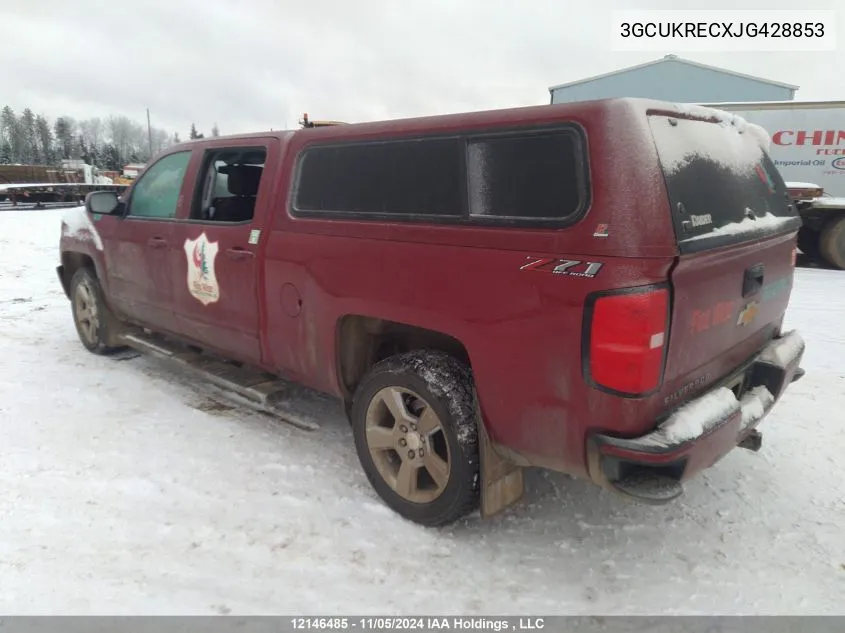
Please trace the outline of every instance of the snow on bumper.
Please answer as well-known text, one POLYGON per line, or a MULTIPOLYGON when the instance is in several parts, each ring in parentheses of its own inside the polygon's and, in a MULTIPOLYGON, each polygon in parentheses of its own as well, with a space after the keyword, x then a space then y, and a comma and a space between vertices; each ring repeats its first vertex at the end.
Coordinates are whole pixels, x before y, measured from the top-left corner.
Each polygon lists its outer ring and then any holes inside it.
POLYGON ((637 438, 618 438, 605 435, 593 435, 587 443, 591 478, 601 485, 622 491, 627 495, 637 497, 636 489, 620 483, 635 477, 643 483, 643 495, 653 502, 657 501, 651 493, 663 488, 658 492, 669 500, 678 494, 666 492, 673 485, 679 489, 680 483, 715 463, 750 435, 771 410, 790 384, 803 375, 800 364, 806 345, 798 332, 792 331, 770 342, 745 371, 746 388, 739 399, 730 388, 719 387, 682 406, 650 433, 637 438), (661 481, 660 485, 655 484, 655 478, 661 481))

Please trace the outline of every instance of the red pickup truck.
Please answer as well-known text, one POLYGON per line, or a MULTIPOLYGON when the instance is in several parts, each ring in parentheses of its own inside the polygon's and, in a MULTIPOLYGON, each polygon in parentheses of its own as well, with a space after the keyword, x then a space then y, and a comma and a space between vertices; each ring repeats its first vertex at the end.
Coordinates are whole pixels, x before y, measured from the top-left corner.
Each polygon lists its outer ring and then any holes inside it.
POLYGON ((794 276, 796 236, 801 224, 757 128, 725 112, 637 99, 619 99, 205 139, 172 147, 152 161, 124 197, 98 191, 62 223, 60 276, 82 344, 104 355, 127 345, 201 371, 211 384, 306 428, 317 426, 295 404, 294 384, 335 397, 345 405, 362 467, 383 502, 410 520, 431 526, 449 523, 480 506, 485 517, 520 499, 524 467, 541 467, 580 476, 635 500, 663 504, 682 494, 684 482, 738 446, 760 449, 758 425, 793 381, 801 377, 804 343, 799 333, 781 331, 794 276))

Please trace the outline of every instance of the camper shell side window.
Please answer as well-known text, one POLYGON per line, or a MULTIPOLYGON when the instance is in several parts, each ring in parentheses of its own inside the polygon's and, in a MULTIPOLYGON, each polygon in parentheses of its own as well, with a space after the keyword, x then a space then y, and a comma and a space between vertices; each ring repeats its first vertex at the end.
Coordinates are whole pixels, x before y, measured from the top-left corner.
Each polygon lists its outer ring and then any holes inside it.
POLYGON ((393 138, 375 141, 352 141, 309 145, 301 152, 297 160, 291 212, 294 217, 427 222, 482 225, 568 226, 580 220, 589 205, 589 178, 585 136, 580 127, 567 124, 541 128, 436 136, 393 138))

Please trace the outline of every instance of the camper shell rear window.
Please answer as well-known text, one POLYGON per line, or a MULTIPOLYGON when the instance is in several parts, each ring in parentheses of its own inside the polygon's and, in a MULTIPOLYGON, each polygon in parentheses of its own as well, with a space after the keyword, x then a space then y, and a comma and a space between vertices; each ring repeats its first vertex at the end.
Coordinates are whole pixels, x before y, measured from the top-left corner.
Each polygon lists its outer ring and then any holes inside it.
POLYGON ((748 125, 737 116, 702 120, 651 114, 649 121, 659 157, 671 206, 673 224, 680 251, 689 253, 736 244, 799 229, 801 221, 790 201, 785 183, 764 148, 765 138, 761 129, 748 125))

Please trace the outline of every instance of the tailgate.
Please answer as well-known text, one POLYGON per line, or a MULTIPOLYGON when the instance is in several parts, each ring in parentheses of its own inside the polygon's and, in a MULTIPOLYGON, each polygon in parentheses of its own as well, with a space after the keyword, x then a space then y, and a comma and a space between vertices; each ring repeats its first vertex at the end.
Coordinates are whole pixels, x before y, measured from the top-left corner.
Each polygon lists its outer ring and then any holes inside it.
POLYGON ((673 295, 671 334, 665 369, 665 394, 668 399, 686 400, 684 386, 693 385, 692 393, 728 375, 764 345, 779 329, 791 292, 794 263, 795 235, 802 222, 790 202, 786 186, 763 147, 759 128, 747 126, 743 120, 726 114, 722 118, 690 119, 652 114, 649 118, 667 188, 679 255, 671 276, 673 295))

